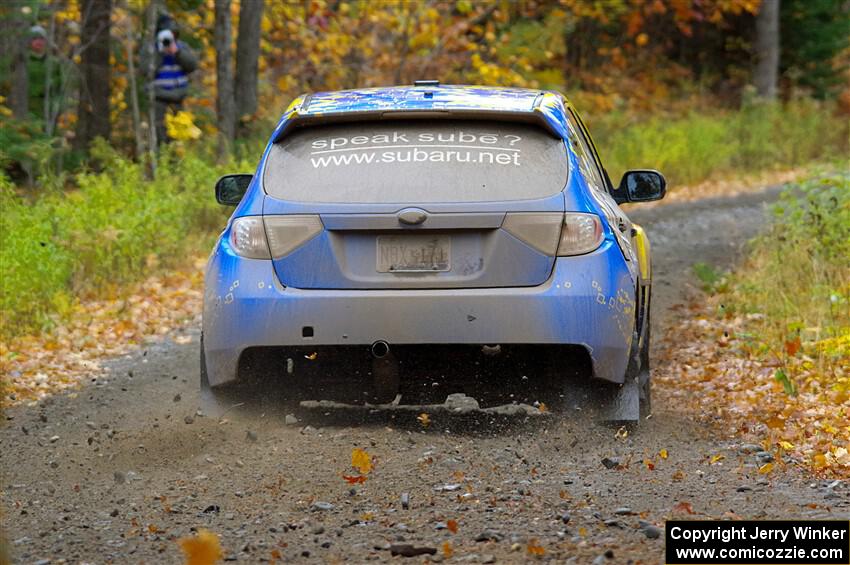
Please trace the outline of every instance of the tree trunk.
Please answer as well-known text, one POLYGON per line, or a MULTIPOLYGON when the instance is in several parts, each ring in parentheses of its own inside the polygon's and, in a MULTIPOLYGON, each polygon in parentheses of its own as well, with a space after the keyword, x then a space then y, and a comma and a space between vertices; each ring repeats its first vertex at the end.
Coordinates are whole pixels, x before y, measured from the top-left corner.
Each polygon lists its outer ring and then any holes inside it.
POLYGON ((754 76, 754 81, 758 95, 767 99, 776 99, 780 52, 780 0, 763 0, 756 21, 756 39, 755 43, 756 65, 754 76))
POLYGON ((156 56, 153 52, 155 43, 156 32, 155 28, 158 4, 157 0, 150 0, 145 13, 147 31, 143 43, 142 49, 151 51, 147 57, 147 68, 141 70, 147 80, 148 108, 148 167, 145 174, 152 180, 156 177, 156 160, 158 145, 156 126, 155 90, 153 85, 156 71, 156 56))
POLYGON ((3 14, 2 30, 3 36, 3 59, 8 53, 10 69, 10 88, 8 100, 8 105, 16 119, 26 119, 29 113, 28 84, 28 72, 27 68, 28 54, 27 36, 29 27, 25 19, 21 18, 21 12, 17 5, 4 7, 3 14))
POLYGON ((236 55, 236 81, 235 100, 237 116, 241 119, 256 113, 257 109, 258 67, 260 44, 260 29, 265 0, 242 0, 240 9, 236 55))
POLYGON ((229 150, 235 134, 235 101, 234 96, 233 73, 231 66, 231 29, 230 0, 215 0, 215 12, 214 45, 216 52, 217 97, 216 106, 219 135, 219 158, 223 157, 229 150))
POLYGON ((45 74, 44 97, 42 106, 45 132, 48 136, 52 136, 53 129, 52 125, 53 89, 52 78, 54 73, 53 68, 55 62, 53 57, 51 56, 56 39, 56 13, 51 13, 50 25, 47 38, 47 52, 45 64, 45 74))
MULTIPOLYGON (((129 89, 135 144, 135 157, 137 161, 141 161, 144 153, 144 149, 143 134, 141 128, 141 119, 139 105, 136 75, 136 70, 134 60, 136 53, 133 42, 134 30, 130 24, 125 31, 124 44, 128 67, 129 89)), ((125 0, 122 7, 129 12, 129 8, 125 0)))
POLYGON ((81 8, 81 54, 80 74, 81 80, 77 127, 74 148, 85 150, 97 136, 108 140, 110 135, 110 24, 112 0, 83 0, 81 8))

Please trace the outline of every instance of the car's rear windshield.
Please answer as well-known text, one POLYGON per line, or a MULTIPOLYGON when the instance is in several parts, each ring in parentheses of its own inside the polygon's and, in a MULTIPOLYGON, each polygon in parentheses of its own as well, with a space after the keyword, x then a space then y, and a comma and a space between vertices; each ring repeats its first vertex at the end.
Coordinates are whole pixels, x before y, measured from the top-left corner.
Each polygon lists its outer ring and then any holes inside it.
POLYGON ((300 129, 273 146, 266 165, 264 180, 265 191, 273 197, 289 201, 327 203, 459 202, 519 200, 541 198, 556 194, 564 188, 569 172, 563 141, 535 125, 511 122, 435 120, 399 121, 341 123, 300 129))

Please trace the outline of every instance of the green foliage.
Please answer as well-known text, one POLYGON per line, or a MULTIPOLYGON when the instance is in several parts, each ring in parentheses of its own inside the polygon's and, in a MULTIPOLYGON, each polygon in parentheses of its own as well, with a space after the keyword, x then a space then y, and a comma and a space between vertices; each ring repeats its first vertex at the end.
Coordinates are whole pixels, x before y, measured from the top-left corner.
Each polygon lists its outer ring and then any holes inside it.
MULTIPOLYGON (((615 183, 625 170, 635 168, 654 168, 663 171, 672 185, 690 183, 705 179, 711 174, 721 169, 728 169, 735 149, 729 138, 727 119, 724 115, 711 116, 694 113, 678 119, 667 119, 663 117, 654 117, 625 124, 616 118, 608 118, 600 133, 596 133, 602 159, 615 183)), ((591 121, 590 128, 594 132, 595 122, 591 121)))
POLYGON ((783 193, 780 202, 772 209, 777 220, 770 235, 770 239, 777 239, 785 247, 806 248, 813 261, 822 261, 828 264, 836 264, 847 263, 850 256, 850 172, 812 179, 800 186, 798 190, 789 190, 783 193))
MULTIPOLYGON (((65 194, 59 191, 48 191, 30 203, 17 193, 4 177, 0 187, 0 261, 4 274, 0 288, 0 310, 4 315, 0 329, 2 337, 40 329, 50 322, 51 314, 60 314, 72 304, 74 296, 84 292, 95 291, 143 278, 159 265, 172 266, 187 254, 207 250, 210 236, 223 224, 225 212, 215 203, 212 189, 216 178, 226 170, 210 164, 213 160, 194 154, 180 157, 166 153, 160 159, 156 180, 144 181, 143 166, 122 157, 101 142, 93 151, 104 172, 82 172, 75 177, 78 190, 65 194)), ((243 170, 252 170, 246 162, 227 166, 243 170)))
POLYGON ((768 231, 755 240, 749 261, 735 277, 727 304, 734 310, 758 314, 764 342, 778 344, 802 333, 804 340, 818 341, 850 334, 850 212, 850 173, 846 172, 814 178, 798 186, 788 187, 774 208, 774 219, 768 231))
POLYGON ((810 100, 798 100, 784 105, 764 103, 747 104, 738 112, 719 111, 691 112, 681 117, 650 116, 645 119, 635 119, 621 113, 615 113, 588 118, 589 125, 613 182, 617 182, 623 171, 633 168, 656 168, 666 175, 672 186, 697 183, 724 173, 754 172, 768 169, 793 168, 815 160, 836 158, 847 154, 848 126, 846 120, 832 118, 832 106, 810 100))
POLYGON ((32 329, 46 321, 46 314, 58 310, 67 300, 67 282, 71 272, 72 255, 61 244, 61 238, 57 237, 61 229, 60 218, 54 213, 61 201, 55 197, 45 198, 37 205, 31 205, 15 193, 12 185, 5 176, 0 176, 0 267, 3 273, 0 289, 0 312, 2 316, 0 327, 0 336, 32 329))
POLYGON ((816 97, 823 98, 836 92, 842 84, 841 69, 837 68, 835 57, 850 45, 850 4, 836 0, 783 0, 781 6, 782 51, 781 56, 782 71, 786 78, 796 83, 809 88, 816 97))
POLYGON ((777 369, 774 375, 774 379, 782 385, 785 393, 790 396, 797 396, 797 391, 795 383, 791 380, 783 369, 777 369))
POLYGON ((49 162, 55 155, 54 140, 43 133, 41 124, 35 120, 20 121, 5 116, 0 122, 0 171, 17 168, 18 176, 26 177, 27 182, 31 183, 41 172, 47 168, 49 162))
POLYGON ((722 273, 718 272, 714 267, 703 262, 699 262, 694 264, 692 268, 695 276, 703 284, 703 289, 707 292, 712 292, 716 289, 723 279, 722 273))

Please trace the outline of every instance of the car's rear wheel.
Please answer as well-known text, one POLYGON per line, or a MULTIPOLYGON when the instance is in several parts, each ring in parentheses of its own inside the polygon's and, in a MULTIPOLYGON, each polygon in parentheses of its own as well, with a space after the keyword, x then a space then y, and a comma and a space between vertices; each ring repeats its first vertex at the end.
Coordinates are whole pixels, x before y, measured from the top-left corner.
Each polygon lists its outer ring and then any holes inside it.
POLYGON ((643 321, 636 315, 631 349, 623 383, 619 385, 610 385, 602 384, 594 388, 593 395, 600 410, 601 420, 611 423, 635 423, 648 417, 651 413, 651 391, 649 362, 650 336, 650 325, 649 308, 643 321))
POLYGON ((400 383, 399 362, 395 357, 394 353, 390 351, 385 356, 372 358, 372 366, 371 385, 367 393, 367 397, 370 402, 378 404, 391 403, 399 392, 400 383))
POLYGON ((640 368, 638 374, 638 380, 640 387, 640 415, 642 419, 648 417, 651 413, 651 386, 650 357, 649 353, 651 338, 651 328, 649 312, 649 308, 647 306, 647 314, 645 322, 644 338, 641 346, 640 357, 640 368))
POLYGON ((626 375, 626 381, 632 380, 637 383, 639 396, 639 416, 641 420, 651 415, 651 393, 650 360, 649 353, 651 338, 651 332, 650 303, 647 303, 645 318, 640 322, 636 318, 636 327, 639 322, 642 327, 636 328, 635 337, 638 343, 630 359, 626 375))

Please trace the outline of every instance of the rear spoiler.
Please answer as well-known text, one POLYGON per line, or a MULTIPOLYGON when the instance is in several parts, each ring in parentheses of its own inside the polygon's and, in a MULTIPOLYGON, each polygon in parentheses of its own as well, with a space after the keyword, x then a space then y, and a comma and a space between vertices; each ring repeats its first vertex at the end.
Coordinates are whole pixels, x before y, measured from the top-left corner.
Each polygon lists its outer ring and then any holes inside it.
POLYGON ((527 123, 536 125, 548 132, 554 137, 561 138, 561 134, 552 122, 551 123, 539 106, 539 102, 542 97, 538 97, 531 111, 511 111, 468 108, 460 109, 416 109, 348 111, 310 114, 301 112, 305 111, 309 103, 309 95, 300 108, 290 116, 273 138, 272 143, 278 143, 295 129, 333 123, 380 121, 385 120, 419 119, 484 120, 527 123))

